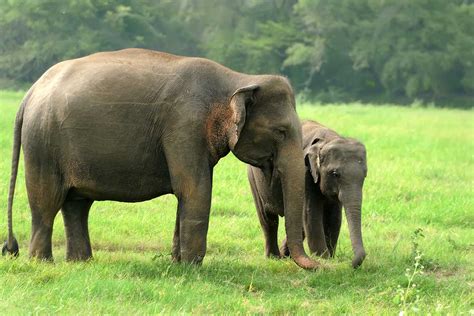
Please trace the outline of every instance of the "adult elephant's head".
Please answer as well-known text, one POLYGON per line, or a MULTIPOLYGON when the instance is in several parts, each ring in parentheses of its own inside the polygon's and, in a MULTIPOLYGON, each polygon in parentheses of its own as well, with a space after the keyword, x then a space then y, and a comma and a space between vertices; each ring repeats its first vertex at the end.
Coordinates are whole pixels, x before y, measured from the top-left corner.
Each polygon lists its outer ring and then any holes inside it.
POLYGON ((303 248, 302 233, 302 215, 304 196, 304 178, 305 170, 302 146, 302 134, 301 125, 296 112, 294 95, 291 87, 287 79, 279 76, 254 76, 252 82, 237 88, 230 99, 230 107, 233 113, 232 118, 232 123, 229 129, 229 147, 237 158, 256 167, 262 168, 266 172, 271 172, 278 175, 281 180, 284 204, 285 224, 288 246, 291 256, 299 266, 308 269, 316 268, 318 264, 307 256, 303 248))

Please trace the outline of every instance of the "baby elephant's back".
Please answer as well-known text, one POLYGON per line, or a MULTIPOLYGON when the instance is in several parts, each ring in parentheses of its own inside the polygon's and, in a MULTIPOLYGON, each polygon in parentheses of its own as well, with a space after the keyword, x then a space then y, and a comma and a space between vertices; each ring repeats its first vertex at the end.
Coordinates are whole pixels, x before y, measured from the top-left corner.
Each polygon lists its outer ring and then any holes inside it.
POLYGON ((307 149, 309 147, 313 144, 314 140, 321 140, 328 141, 340 137, 339 134, 318 122, 310 120, 303 120, 302 123, 303 148, 303 149, 307 149))

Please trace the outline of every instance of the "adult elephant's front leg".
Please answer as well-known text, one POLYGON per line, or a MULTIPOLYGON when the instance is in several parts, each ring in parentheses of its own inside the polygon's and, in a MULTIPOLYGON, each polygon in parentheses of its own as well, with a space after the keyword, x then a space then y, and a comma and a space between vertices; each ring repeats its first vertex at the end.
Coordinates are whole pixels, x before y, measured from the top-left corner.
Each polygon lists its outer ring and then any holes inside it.
POLYGON ((189 188, 178 197, 178 208, 179 234, 179 252, 178 261, 200 264, 204 257, 206 252, 207 236, 209 221, 211 198, 211 184, 209 179, 200 179, 200 181, 192 181, 189 188))
POLYGON ((188 144, 174 142, 166 147, 166 156, 168 163, 169 173, 173 191, 178 200, 178 207, 173 241, 172 258, 174 262, 183 262, 200 264, 205 256, 211 199, 212 185, 212 167, 206 159, 207 155, 203 150, 204 146, 194 139, 187 139, 188 144))

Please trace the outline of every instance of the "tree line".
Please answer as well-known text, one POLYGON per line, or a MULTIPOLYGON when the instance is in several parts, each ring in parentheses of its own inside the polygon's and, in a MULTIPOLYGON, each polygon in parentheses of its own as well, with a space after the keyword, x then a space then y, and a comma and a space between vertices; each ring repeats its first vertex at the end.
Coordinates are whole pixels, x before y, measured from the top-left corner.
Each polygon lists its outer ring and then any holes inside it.
POLYGON ((330 102, 356 100, 379 100, 390 101, 419 99, 433 102, 459 99, 471 101, 474 97, 474 1, 470 0, 202 0, 198 1, 188 0, 0 0, 0 88, 22 87, 36 80, 50 66, 62 60, 83 56, 94 52, 132 47, 143 47, 182 55, 207 57, 239 71, 249 73, 281 73, 289 78, 300 97, 330 102))

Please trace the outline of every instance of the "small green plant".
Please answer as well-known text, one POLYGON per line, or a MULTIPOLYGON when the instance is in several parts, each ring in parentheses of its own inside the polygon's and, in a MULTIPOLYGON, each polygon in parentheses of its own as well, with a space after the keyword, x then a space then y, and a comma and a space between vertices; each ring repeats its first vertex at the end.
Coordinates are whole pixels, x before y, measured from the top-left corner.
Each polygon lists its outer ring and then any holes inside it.
MULTIPOLYGON (((418 255, 421 254, 420 246, 419 241, 420 239, 425 237, 423 233, 423 229, 421 228, 417 228, 413 233, 411 237, 412 249, 412 259, 415 260, 418 255)), ((422 258, 418 259, 421 260, 421 259, 422 258)))
POLYGON ((394 299, 395 303, 399 304, 400 310, 399 316, 408 314, 409 309, 415 313, 419 311, 418 305, 421 301, 420 292, 415 280, 418 276, 422 276, 424 274, 423 255, 419 245, 419 239, 424 237, 423 232, 421 228, 417 228, 413 233, 412 238, 412 259, 413 265, 405 270, 405 275, 408 281, 406 286, 398 285, 394 299))

